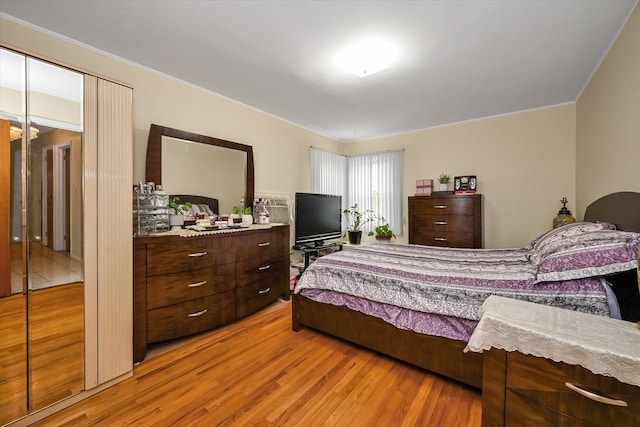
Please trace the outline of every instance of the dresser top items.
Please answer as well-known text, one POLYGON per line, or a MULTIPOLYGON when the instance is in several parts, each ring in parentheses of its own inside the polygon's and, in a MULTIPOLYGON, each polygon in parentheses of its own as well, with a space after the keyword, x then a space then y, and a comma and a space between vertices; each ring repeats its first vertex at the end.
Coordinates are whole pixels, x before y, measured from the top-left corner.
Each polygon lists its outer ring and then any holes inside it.
POLYGON ((640 330, 635 323, 507 298, 492 295, 484 303, 481 310, 481 319, 469 341, 465 351, 481 352, 495 348, 541 357, 573 365, 579 365, 596 374, 613 377, 624 383, 640 386, 640 330))

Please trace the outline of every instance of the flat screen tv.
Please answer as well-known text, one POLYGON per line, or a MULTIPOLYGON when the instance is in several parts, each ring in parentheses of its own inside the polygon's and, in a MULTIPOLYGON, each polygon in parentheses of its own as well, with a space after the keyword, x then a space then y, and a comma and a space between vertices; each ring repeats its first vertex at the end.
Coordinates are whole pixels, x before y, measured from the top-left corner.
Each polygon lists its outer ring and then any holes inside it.
POLYGON ((296 193, 295 200, 295 244, 301 246, 310 246, 315 247, 323 245, 326 240, 341 238, 342 232, 342 197, 338 195, 333 195, 310 193, 296 193))

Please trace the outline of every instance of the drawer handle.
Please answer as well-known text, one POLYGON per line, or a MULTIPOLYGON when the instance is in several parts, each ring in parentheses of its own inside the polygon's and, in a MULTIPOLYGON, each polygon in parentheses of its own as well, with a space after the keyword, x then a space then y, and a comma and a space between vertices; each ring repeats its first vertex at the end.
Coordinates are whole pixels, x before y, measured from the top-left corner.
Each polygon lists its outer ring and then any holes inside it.
POLYGON ((434 205, 434 209, 445 209, 449 206, 445 205, 434 205))
POLYGON ((270 242, 262 242, 264 243, 259 243, 258 246, 261 247, 265 247, 270 245, 270 242))
POLYGON ((577 393, 585 397, 595 401, 609 405, 617 406, 626 407, 628 406, 627 402, 622 400, 614 399, 602 396, 583 389, 571 383, 567 382, 565 384, 568 388, 577 393))
POLYGON ((260 290, 257 292, 260 294, 265 294, 270 292, 270 287, 262 290, 260 290))
POLYGON ((437 225, 447 225, 447 222, 445 221, 435 221, 434 224, 437 225))
POLYGON ((271 266, 270 265, 266 265, 266 266, 259 267, 258 270, 260 271, 264 271, 270 269, 271 266))
POLYGON ((187 255, 190 257, 200 257, 204 256, 208 254, 208 252, 200 252, 196 253, 191 253, 187 255))
POLYGON ((206 279, 205 281, 198 282, 189 284, 188 287, 190 288, 194 288, 202 286, 206 284, 207 283, 206 279))
POLYGON ((444 242, 447 241, 447 238, 435 237, 434 240, 436 241, 440 241, 444 242))
POLYGON ((197 317, 201 316, 207 312, 209 310, 205 309, 200 311, 188 314, 188 317, 197 317))

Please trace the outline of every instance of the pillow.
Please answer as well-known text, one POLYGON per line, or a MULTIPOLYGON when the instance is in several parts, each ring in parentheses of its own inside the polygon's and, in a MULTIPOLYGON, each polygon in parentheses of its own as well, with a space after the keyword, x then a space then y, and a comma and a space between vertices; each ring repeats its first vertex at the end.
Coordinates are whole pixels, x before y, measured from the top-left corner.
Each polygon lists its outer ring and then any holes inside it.
POLYGON ((577 222, 575 223, 567 224, 551 230, 532 240, 527 247, 530 249, 539 250, 543 249, 546 245, 550 244, 566 237, 580 235, 595 231, 608 230, 614 230, 617 228, 614 224, 603 222, 577 222))
POLYGON ((613 230, 601 230, 566 237, 547 244, 537 250, 533 249, 535 261, 537 265, 536 282, 568 280, 597 276, 603 276, 638 268, 638 248, 640 244, 640 233, 628 232, 613 230))
MULTIPOLYGON (((188 212, 188 216, 198 217, 198 214, 202 213, 206 215, 206 217, 214 216, 214 214, 208 205, 204 204, 192 204, 191 208, 185 211, 188 212)), ((182 204, 181 207, 183 206, 182 204)))
POLYGON ((638 283, 638 274, 637 270, 630 270, 605 277, 616 297, 620 311, 622 320, 634 322, 640 321, 640 291, 638 283))

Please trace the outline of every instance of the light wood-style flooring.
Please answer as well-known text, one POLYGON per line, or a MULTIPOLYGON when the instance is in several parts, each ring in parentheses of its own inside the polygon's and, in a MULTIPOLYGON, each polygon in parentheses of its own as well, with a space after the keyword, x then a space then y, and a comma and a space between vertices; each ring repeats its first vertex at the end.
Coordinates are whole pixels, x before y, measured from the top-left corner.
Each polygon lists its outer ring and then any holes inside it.
POLYGON ((367 350, 308 329, 296 333, 291 330, 291 302, 278 302, 269 308, 226 327, 208 333, 135 366, 133 377, 36 424, 42 426, 286 426, 481 426, 481 395, 479 391, 367 350))
POLYGON ((78 393, 84 389, 84 290, 81 282, 51 288, 29 291, 29 315, 27 316, 27 303, 24 294, 16 294, 0 299, 0 425, 24 415, 27 410, 27 399, 30 398, 29 409, 34 410, 41 409, 53 403, 78 393), (27 355, 27 318, 29 323, 28 350, 27 355), (27 369, 30 373, 29 381, 27 377, 27 369), (28 396, 29 385, 32 391, 28 396))

